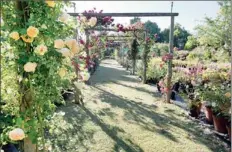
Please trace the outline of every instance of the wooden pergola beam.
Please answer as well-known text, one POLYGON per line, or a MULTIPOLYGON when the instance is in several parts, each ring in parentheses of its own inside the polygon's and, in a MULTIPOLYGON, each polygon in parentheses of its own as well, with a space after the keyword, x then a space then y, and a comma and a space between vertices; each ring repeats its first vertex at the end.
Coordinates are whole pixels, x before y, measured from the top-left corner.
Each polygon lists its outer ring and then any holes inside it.
POLYGON ((124 35, 118 35, 120 36, 112 35, 107 36, 105 35, 101 35, 97 37, 102 37, 106 36, 108 38, 116 38, 121 37, 119 38, 124 37, 132 37, 134 36, 124 35))
POLYGON ((149 12, 151 13, 68 13, 69 15, 74 16, 80 16, 80 14, 85 15, 83 16, 99 17, 111 16, 114 17, 161 17, 170 16, 168 17, 173 16, 177 16, 180 14, 178 13, 155 13, 149 12))
POLYGON ((126 41, 134 38, 129 38, 131 39, 107 39, 107 41, 115 41, 113 42, 118 41, 126 41))
MULTIPOLYGON (((111 31, 118 32, 118 30, 117 29, 113 29, 99 28, 87 28, 84 30, 91 31, 111 31)), ((142 29, 128 29, 125 31, 146 31, 148 30, 142 29)))

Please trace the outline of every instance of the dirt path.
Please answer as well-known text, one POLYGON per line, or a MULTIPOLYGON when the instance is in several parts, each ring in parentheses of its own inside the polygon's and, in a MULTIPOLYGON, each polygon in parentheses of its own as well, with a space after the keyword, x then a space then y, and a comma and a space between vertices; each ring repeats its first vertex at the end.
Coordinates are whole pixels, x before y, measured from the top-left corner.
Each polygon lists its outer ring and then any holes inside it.
POLYGON ((147 85, 141 84, 135 76, 131 76, 114 60, 107 59, 103 61, 100 66, 90 80, 91 85, 83 87, 84 101, 84 106, 79 106, 70 103, 60 108, 59 113, 54 116, 51 122, 51 131, 50 141, 53 146, 53 152, 141 152, 197 152, 224 151, 216 141, 211 141, 211 135, 204 135, 193 122, 186 118, 186 112, 176 106, 169 104, 164 104, 161 97, 154 87, 147 85))

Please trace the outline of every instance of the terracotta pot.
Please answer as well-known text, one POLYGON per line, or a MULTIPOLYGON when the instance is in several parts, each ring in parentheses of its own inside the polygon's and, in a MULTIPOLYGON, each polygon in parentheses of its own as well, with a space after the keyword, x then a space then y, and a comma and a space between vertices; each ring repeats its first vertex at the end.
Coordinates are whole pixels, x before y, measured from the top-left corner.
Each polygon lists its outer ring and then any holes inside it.
POLYGON ((230 125, 226 125, 226 128, 229 136, 230 142, 231 140, 231 126, 230 125))
POLYGON ((215 130, 220 133, 227 133, 226 124, 226 119, 225 121, 224 117, 219 116, 215 116, 213 113, 213 121, 215 130))
POLYGON ((205 106, 205 108, 204 112, 206 117, 206 121, 211 124, 213 123, 213 115, 212 110, 210 106, 205 106))

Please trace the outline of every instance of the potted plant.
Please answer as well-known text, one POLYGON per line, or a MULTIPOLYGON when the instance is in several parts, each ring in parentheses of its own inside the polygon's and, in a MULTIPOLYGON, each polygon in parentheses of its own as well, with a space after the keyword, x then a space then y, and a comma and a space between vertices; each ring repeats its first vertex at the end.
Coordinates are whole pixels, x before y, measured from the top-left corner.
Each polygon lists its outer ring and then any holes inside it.
POLYGON ((203 98, 209 101, 211 101, 213 118, 213 122, 215 130, 220 133, 227 133, 226 125, 226 121, 224 113, 225 109, 231 108, 230 107, 230 98, 226 97, 229 96, 226 94, 227 90, 225 87, 225 86, 213 84, 209 84, 203 92, 202 94, 203 98))
POLYGON ((213 118, 212 105, 211 106, 210 101, 209 103, 208 101, 204 103, 204 111, 206 118, 207 123, 212 124, 213 122, 213 118))
POLYGON ((198 118, 199 116, 202 104, 200 100, 197 96, 192 93, 192 94, 187 95, 189 96, 189 98, 190 102, 189 102, 188 106, 189 104, 190 116, 193 117, 198 118))

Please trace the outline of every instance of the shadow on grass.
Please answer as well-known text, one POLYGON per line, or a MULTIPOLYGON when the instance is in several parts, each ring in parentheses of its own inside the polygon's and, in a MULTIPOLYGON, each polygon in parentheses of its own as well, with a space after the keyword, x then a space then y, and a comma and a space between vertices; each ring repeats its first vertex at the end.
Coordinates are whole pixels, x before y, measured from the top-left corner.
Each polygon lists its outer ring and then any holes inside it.
POLYGON ((197 125, 193 123, 190 123, 180 120, 176 117, 177 115, 178 114, 171 110, 166 110, 167 114, 168 115, 161 114, 156 112, 155 110, 157 107, 142 103, 141 102, 139 103, 132 100, 128 100, 117 96, 109 92, 98 87, 94 86, 94 88, 98 89, 101 92, 100 97, 101 101, 110 104, 113 108, 115 107, 120 108, 124 110, 124 120, 130 122, 128 123, 133 123, 139 125, 145 129, 151 131, 151 132, 155 132, 165 137, 170 140, 175 142, 179 142, 177 138, 168 130, 172 128, 173 127, 177 127, 183 130, 187 131, 190 137, 194 142, 203 144, 213 151, 218 151, 224 149, 221 145, 217 145, 216 142, 217 141, 213 142, 210 136, 211 135, 204 135, 204 137, 202 137, 201 131, 195 127, 197 125), (150 122, 146 121, 146 118, 152 120, 152 122, 150 122), (159 129, 161 128, 166 128, 164 129, 159 129))
MULTIPOLYGON (((165 119, 167 119, 165 115, 160 115, 154 112, 154 111, 157 107, 154 105, 148 105, 141 102, 136 102, 132 100, 128 100, 117 96, 111 93, 101 89, 95 86, 95 88, 101 91, 102 93, 100 96, 102 102, 106 102, 110 104, 114 107, 123 108, 121 109, 125 110, 124 117, 125 120, 130 122, 131 123, 138 124, 145 129, 150 131, 153 132, 155 131, 156 132, 172 141, 177 142, 178 142, 178 138, 177 140, 171 133, 170 134, 167 130, 159 129, 160 128, 164 128, 165 126, 165 119), (154 123, 149 122, 144 118, 149 118, 153 120, 154 123), (159 128, 156 127, 156 126, 160 127, 159 128)), ((110 119, 114 119, 113 117, 110 119)))
POLYGON ((83 107, 82 108, 95 124, 99 125, 104 132, 115 141, 117 146, 114 147, 116 151, 117 149, 118 151, 119 147, 123 149, 127 152, 143 152, 143 150, 137 145, 132 142, 128 139, 127 142, 123 141, 127 139, 124 139, 124 140, 117 136, 118 132, 124 132, 124 130, 123 130, 118 127, 113 127, 104 123, 101 119, 89 110, 87 108, 83 107), (129 142, 130 144, 126 143, 129 142))
POLYGON ((160 97, 163 96, 159 93, 154 91, 154 92, 148 90, 141 87, 135 87, 124 84, 117 81, 112 81, 112 83, 126 87, 137 90, 138 91, 147 93, 153 96, 154 97, 160 97))

